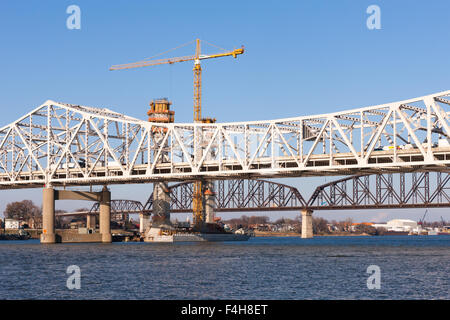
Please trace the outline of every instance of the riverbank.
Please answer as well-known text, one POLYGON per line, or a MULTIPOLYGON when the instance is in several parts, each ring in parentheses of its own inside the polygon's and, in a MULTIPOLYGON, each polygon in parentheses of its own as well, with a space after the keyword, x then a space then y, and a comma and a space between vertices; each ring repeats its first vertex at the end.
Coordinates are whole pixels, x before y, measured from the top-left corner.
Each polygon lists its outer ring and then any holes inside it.
MULTIPOLYGON (((278 232, 258 231, 254 231, 254 236, 257 237, 301 237, 301 233, 291 232, 278 232)), ((369 235, 364 233, 360 234, 352 233, 346 233, 342 233, 319 234, 314 234, 315 238, 317 236, 371 236, 369 235)))
POLYGON ((26 240, 30 239, 30 236, 28 235, 10 234, 0 234, 0 240, 26 240))
MULTIPOLYGON (((28 236, 20 236, 15 230, 8 232, 5 234, 0 234, 0 240, 18 240, 35 239, 39 239, 40 237, 41 230, 31 229, 26 229, 28 236)), ((113 241, 116 242, 141 241, 141 239, 131 232, 127 232, 122 230, 112 230, 113 237, 113 241)), ((291 232, 278 232, 258 231, 254 231, 254 237, 301 237, 301 233, 291 232)), ((65 237, 84 236, 78 234, 78 230, 74 229, 58 229, 56 231, 59 236, 65 237)), ((370 236, 367 234, 362 234, 348 233, 342 232, 344 233, 318 234, 314 234, 314 237, 318 237, 347 236, 370 236)))
MULTIPOLYGON (((94 234, 80 233, 78 229, 56 229, 55 231, 59 242, 101 242, 101 236, 98 229, 94 234)), ((39 240, 41 235, 42 231, 41 229, 23 229, 23 234, 18 230, 0 230, 0 241, 17 240, 22 240, 35 239, 39 240)), ((112 229, 111 231, 114 242, 140 241, 140 238, 136 236, 134 232, 126 231, 119 229, 112 229)))

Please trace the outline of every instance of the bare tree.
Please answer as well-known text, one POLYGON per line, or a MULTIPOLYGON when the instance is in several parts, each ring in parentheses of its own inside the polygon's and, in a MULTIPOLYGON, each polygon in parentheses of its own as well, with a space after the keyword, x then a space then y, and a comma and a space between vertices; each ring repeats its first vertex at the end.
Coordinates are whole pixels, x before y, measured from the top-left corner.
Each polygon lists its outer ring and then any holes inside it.
MULTIPOLYGON (((60 216, 56 215, 55 222, 55 227, 59 229, 61 229, 70 222, 71 218, 69 217, 60 216)), ((63 214, 68 212, 65 210, 57 209, 56 211, 55 209, 55 214, 63 214)))
POLYGON ((312 225, 313 223, 313 233, 317 234, 322 233, 329 233, 328 225, 328 221, 326 219, 322 218, 313 218, 312 225))
POLYGON ((40 217, 42 214, 42 209, 37 206, 30 200, 24 200, 19 202, 13 202, 8 204, 4 212, 5 219, 6 218, 24 220, 32 218, 40 217))
POLYGON ((375 227, 361 223, 362 224, 357 225, 355 229, 356 229, 356 232, 361 233, 363 233, 371 235, 375 235, 377 234, 377 230, 375 227))
POLYGON ((247 229, 249 225, 260 224, 265 224, 269 223, 269 217, 265 216, 251 216, 249 217, 245 215, 243 215, 239 218, 235 218, 227 220, 222 221, 228 224, 234 228, 243 227, 247 229))

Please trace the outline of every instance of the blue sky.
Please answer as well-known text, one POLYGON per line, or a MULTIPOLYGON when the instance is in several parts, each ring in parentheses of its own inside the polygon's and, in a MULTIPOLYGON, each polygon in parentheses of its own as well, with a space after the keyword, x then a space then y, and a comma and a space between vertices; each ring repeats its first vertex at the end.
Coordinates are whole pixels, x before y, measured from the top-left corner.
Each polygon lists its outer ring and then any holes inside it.
MULTIPOLYGON (((448 61, 450 21, 447 16, 450 8, 449 1, 320 1, 174 1, 4 1, 0 3, 0 103, 3 124, 7 124, 48 99, 92 106, 105 106, 135 117, 145 119, 149 101, 158 97, 169 97, 176 112, 176 122, 190 122, 192 118, 192 62, 179 64, 119 71, 108 71, 110 65, 137 61, 198 38, 231 50, 245 44, 246 52, 237 59, 226 58, 203 62, 203 115, 217 118, 219 122, 270 119, 329 112, 399 100, 450 89, 450 65, 448 61), (368 30, 366 8, 373 3, 381 8, 381 30, 368 30), (81 30, 66 29, 67 7, 74 4, 81 8, 81 30)), ((319 214, 328 218, 352 216, 357 220, 369 220, 387 211, 388 217, 422 217, 424 210, 408 211, 398 210, 319 214)), ((138 185, 113 187, 113 196, 145 201, 151 186, 138 185)), ((28 197, 41 204, 41 190, 20 191, 1 191, 0 196, 0 211, 11 201, 28 197)), ((447 211, 431 209, 429 218, 437 220, 447 211)), ((177 56, 194 53, 191 46, 172 53, 177 56)), ((82 206, 78 203, 66 203, 57 207, 76 208, 82 206)), ((325 178, 313 179, 309 186, 325 183, 325 178)), ((295 186, 305 186, 304 181, 288 179, 295 186)), ((209 54, 217 51, 205 48, 209 54)))

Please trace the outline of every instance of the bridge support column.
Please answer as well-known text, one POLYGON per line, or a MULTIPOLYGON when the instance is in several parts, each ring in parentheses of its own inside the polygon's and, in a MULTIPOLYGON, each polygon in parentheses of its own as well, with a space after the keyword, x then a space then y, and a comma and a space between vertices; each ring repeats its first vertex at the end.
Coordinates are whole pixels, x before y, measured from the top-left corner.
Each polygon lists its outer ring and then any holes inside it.
POLYGON ((86 219, 86 228, 91 229, 95 229, 96 227, 96 218, 94 214, 87 214, 86 219))
POLYGON ((53 187, 43 188, 42 218, 43 226, 42 233, 40 238, 40 242, 44 244, 52 244, 56 242, 55 225, 55 193, 53 187))
POLYGON ((171 225, 170 220, 170 191, 167 182, 158 182, 154 184, 153 197, 153 226, 157 226, 163 224, 167 225, 171 225))
POLYGON ((215 214, 215 199, 214 186, 214 182, 210 181, 209 181, 204 184, 206 184, 205 199, 205 219, 206 223, 212 223, 214 222, 215 214))
POLYGON ((313 232, 312 215, 313 211, 308 209, 304 209, 301 211, 302 219, 302 227, 301 238, 313 238, 313 232))
POLYGON ((150 223, 150 215, 146 214, 140 213, 140 230, 141 235, 145 233, 145 232, 148 228, 150 223))
POLYGON ((105 185, 101 193, 100 207, 99 218, 99 222, 100 232, 102 236, 102 243, 112 243, 112 238, 110 226, 111 218, 111 204, 110 200, 112 195, 105 185))

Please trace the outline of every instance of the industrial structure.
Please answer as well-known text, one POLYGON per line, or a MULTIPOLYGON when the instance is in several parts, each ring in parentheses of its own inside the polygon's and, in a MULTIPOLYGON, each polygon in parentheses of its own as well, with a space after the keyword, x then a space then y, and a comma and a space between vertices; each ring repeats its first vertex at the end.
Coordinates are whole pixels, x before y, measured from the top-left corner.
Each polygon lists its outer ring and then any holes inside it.
MULTIPOLYGON (((426 181, 426 172, 441 172, 439 188, 446 181, 450 163, 450 129, 448 109, 450 90, 413 99, 328 114, 273 120, 230 123, 191 123, 149 122, 130 117, 105 108, 97 108, 47 101, 22 117, 0 129, 0 189, 43 188, 43 242, 55 242, 54 219, 54 201, 60 199, 80 199, 100 201, 100 228, 102 241, 109 242, 111 238, 109 229, 111 197, 106 185, 132 183, 164 183, 156 198, 160 201, 162 210, 170 211, 168 181, 249 179, 315 176, 342 176, 418 172, 419 181, 426 181), (104 185, 102 192, 85 192, 54 189, 72 186, 87 186, 104 185)), ((365 192, 360 182, 366 179, 358 177, 357 187, 361 186, 362 193, 354 193, 353 201, 340 197, 348 192, 336 193, 339 184, 321 190, 322 197, 328 196, 330 204, 338 198, 353 204, 365 192)), ((409 193, 399 191, 398 199, 380 176, 380 195, 389 192, 397 202, 409 193)), ((442 189, 424 195, 424 199, 448 199, 442 189)), ((377 195, 375 199, 385 201, 377 195)))
MULTIPOLYGON (((216 123, 216 118, 202 118, 202 75, 201 60, 218 58, 232 56, 235 58, 239 55, 244 53, 244 47, 230 51, 223 50, 226 52, 217 54, 209 55, 201 54, 201 39, 195 39, 196 45, 195 53, 193 56, 189 56, 161 59, 155 60, 151 58, 141 61, 133 63, 112 66, 109 70, 119 70, 166 64, 172 64, 180 62, 194 61, 194 120, 195 123, 216 123)), ((213 193, 211 181, 205 183, 201 180, 197 180, 194 184, 193 201, 193 218, 197 229, 202 229, 205 221, 205 200, 203 195, 206 192, 211 195, 213 193)), ((165 118, 161 121, 159 117, 153 117, 148 120, 154 122, 174 122, 172 117, 172 121, 165 121, 165 118)), ((198 148, 196 151, 197 157, 203 157, 202 149, 198 148)), ((203 143, 200 135, 197 135, 199 144, 203 143)), ((165 52, 171 51, 181 47, 178 47, 165 52)), ((155 115, 155 110, 150 112, 155 115)), ((164 189, 168 189, 166 185, 164 189)))

